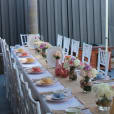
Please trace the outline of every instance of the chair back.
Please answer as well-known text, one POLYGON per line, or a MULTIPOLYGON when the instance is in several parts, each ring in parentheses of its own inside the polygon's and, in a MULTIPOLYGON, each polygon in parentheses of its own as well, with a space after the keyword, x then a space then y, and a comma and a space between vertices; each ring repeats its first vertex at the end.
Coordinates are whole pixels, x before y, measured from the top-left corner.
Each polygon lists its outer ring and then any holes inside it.
POLYGON ((63 38, 63 36, 58 34, 57 39, 57 47, 58 47, 62 48, 63 38))
POLYGON ((20 34, 21 42, 21 44, 22 46, 27 45, 28 38, 28 34, 20 34))
POLYGON ((83 47, 82 58, 82 62, 85 63, 89 65, 90 63, 92 50, 92 45, 91 45, 84 43, 83 42, 83 47))
POLYGON ((24 82, 23 75, 21 75, 21 84, 22 90, 24 94, 23 93, 25 100, 26 98, 25 103, 25 108, 24 106, 25 110, 25 113, 23 114, 41 114, 40 105, 39 101, 35 101, 32 96, 31 91, 28 87, 28 83, 24 82))
POLYGON ((34 42, 38 42, 40 39, 40 35, 38 34, 29 34, 28 37, 27 46, 32 47, 30 48, 34 48, 34 42))
POLYGON ((98 53, 98 61, 97 68, 98 72, 103 74, 104 78, 106 78, 104 77, 108 75, 109 64, 110 58, 110 52, 105 52, 107 51, 100 49, 102 48, 99 48, 98 53), (103 67, 104 67, 104 68, 103 69, 103 67))
POLYGON ((72 38, 71 51, 71 55, 74 56, 74 53, 76 57, 78 57, 79 49, 80 42, 73 39, 72 38))
POLYGON ((70 42, 70 38, 64 37, 63 49, 63 53, 64 57, 65 55, 69 55, 70 42))

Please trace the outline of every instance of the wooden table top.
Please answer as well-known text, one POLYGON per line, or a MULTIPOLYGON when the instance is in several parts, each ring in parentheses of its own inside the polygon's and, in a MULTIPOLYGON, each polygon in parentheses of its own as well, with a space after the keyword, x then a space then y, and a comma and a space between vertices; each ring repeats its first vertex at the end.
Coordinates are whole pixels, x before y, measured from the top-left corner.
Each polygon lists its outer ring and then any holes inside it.
MULTIPOLYGON (((85 107, 89 108, 93 114, 108 114, 107 112, 103 112, 99 111, 95 103, 96 102, 96 98, 94 93, 91 92, 86 94, 83 93, 81 88, 80 87, 80 82, 81 76, 78 76, 78 80, 76 81, 71 81, 67 78, 64 78, 56 77, 65 88, 70 88, 72 91, 73 96, 74 96, 81 102, 85 105, 85 107)), ((43 66, 44 67, 51 73, 55 76, 54 70, 53 68, 49 68, 48 64, 47 64, 45 59, 40 55, 33 50, 30 51, 33 56, 38 59, 38 60, 43 66)), ((64 114, 64 112, 62 111, 54 111, 54 114, 64 114)))

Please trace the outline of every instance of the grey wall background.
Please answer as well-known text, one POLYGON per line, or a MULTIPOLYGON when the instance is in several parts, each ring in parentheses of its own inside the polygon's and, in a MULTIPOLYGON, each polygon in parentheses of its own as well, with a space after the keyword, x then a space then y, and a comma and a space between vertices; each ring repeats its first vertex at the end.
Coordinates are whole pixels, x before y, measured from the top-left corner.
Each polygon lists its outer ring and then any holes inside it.
MULTIPOLYGON (((105 0, 38 0, 38 15, 39 29, 39 33, 43 36, 46 41, 48 41, 53 44, 56 44, 56 40, 57 34, 59 34, 78 40, 82 42, 86 42, 92 44, 96 43, 97 44, 105 44, 105 0)), ((114 0, 109 0, 109 34, 110 42, 109 40, 110 45, 114 46, 114 12, 113 14, 114 6, 114 0)))
POLYGON ((28 0, 0 0, 0 36, 6 39, 7 41, 10 45, 15 45, 13 44, 19 43, 20 35, 20 33, 28 33, 29 29, 29 20, 28 15, 29 17, 29 10, 28 12, 29 7, 28 4, 28 0))

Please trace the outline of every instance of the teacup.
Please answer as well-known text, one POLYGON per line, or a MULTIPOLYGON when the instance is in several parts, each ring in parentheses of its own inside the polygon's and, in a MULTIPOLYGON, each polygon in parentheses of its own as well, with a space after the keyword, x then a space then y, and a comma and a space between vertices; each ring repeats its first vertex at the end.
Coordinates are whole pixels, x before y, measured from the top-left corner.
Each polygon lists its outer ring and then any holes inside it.
POLYGON ((65 110, 66 114, 81 114, 81 110, 78 108, 68 108, 65 110))

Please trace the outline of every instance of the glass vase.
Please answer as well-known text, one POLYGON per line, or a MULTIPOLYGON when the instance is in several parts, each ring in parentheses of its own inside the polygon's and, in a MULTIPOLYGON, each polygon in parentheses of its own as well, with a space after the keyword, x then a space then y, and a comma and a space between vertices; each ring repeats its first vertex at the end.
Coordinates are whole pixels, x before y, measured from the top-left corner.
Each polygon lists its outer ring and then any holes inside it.
POLYGON ((46 49, 44 49, 46 48, 42 49, 42 55, 45 59, 46 57, 46 49))
POLYGON ((75 67, 73 66, 71 66, 69 72, 69 79, 72 80, 77 80, 77 73, 75 71, 75 67))
POLYGON ((61 68, 60 61, 59 59, 56 59, 56 65, 55 72, 56 76, 60 76, 60 72, 61 68))
POLYGON ((91 92, 92 86, 91 79, 87 76, 85 76, 84 79, 83 78, 80 82, 80 86, 83 90, 83 93, 86 93, 91 92))
POLYGON ((107 98, 105 95, 101 97, 96 101, 96 105, 97 105, 99 110, 102 111, 109 111, 112 103, 112 99, 107 98))

